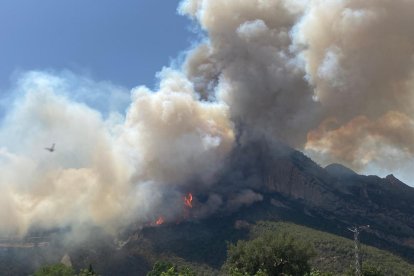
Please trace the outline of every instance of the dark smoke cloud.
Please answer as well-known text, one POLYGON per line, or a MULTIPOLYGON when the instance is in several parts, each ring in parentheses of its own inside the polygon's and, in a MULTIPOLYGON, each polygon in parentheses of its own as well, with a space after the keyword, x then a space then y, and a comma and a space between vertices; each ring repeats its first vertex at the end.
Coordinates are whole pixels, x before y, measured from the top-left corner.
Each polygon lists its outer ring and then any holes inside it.
POLYGON ((413 155, 410 149, 412 145, 412 124, 404 123, 406 129, 377 124, 387 124, 389 117, 407 118, 406 122, 411 120, 413 108, 413 70, 414 36, 412 30, 414 4, 410 1, 343 0, 333 1, 318 0, 300 1, 216 1, 190 0, 182 3, 181 11, 196 20, 208 34, 208 40, 190 54, 185 69, 190 79, 197 83, 202 95, 214 95, 228 103, 233 121, 249 130, 254 137, 259 133, 268 137, 281 140, 299 149, 305 148, 312 157, 324 164, 332 161, 345 163, 361 172, 384 168, 391 168, 397 158, 402 163, 411 162, 413 155), (360 119, 369 120, 366 124, 382 130, 380 135, 368 131, 360 132, 361 126, 356 124, 360 119), (321 132, 328 120, 335 120, 336 136, 331 132, 321 132), (365 153, 366 144, 370 144, 370 154, 365 153), (388 151, 375 150, 380 145, 388 151), (392 158, 387 158, 388 153, 393 151, 392 158), (407 139, 394 139, 406 135, 407 139))
MULTIPOLYGON (((414 3, 406 0, 339 0, 335 1, 313 0, 188 0, 181 3, 180 12, 194 20, 206 35, 201 42, 186 54, 182 70, 165 69, 159 74, 160 84, 156 92, 144 87, 133 88, 130 100, 123 89, 109 83, 99 83, 68 73, 63 74, 30 72, 22 76, 15 87, 15 99, 8 105, 7 113, 0 126, 0 231, 2 235, 24 235, 34 228, 48 229, 70 227, 75 231, 97 225, 109 233, 116 233, 119 229, 132 223, 144 225, 162 215, 168 222, 188 217, 183 206, 183 196, 190 192, 201 196, 194 199, 200 208, 192 213, 197 217, 204 217, 219 211, 232 210, 262 200, 257 188, 262 180, 257 174, 251 179, 243 179, 243 172, 233 171, 226 177, 220 175, 233 159, 229 156, 242 145, 262 136, 271 141, 281 141, 299 149, 304 149, 320 163, 342 162, 360 171, 374 172, 395 164, 412 164, 414 152, 413 98, 414 84, 413 72, 414 34, 411 30, 414 16, 414 3), (42 148, 56 141, 56 152, 51 154, 42 148)), ((407 178, 411 170, 402 171, 407 178)))
POLYGON ((181 6, 181 11, 199 22, 201 26, 208 34, 208 41, 200 45, 190 53, 185 66, 185 70, 190 79, 195 83, 204 98, 214 97, 224 101, 230 108, 232 119, 238 123, 242 122, 251 133, 262 133, 295 145, 302 145, 305 141, 306 128, 310 125, 316 126, 318 109, 317 105, 312 99, 312 91, 304 78, 306 73, 301 69, 297 53, 292 50, 292 38, 290 32, 302 14, 303 7, 293 1, 184 1, 181 6))

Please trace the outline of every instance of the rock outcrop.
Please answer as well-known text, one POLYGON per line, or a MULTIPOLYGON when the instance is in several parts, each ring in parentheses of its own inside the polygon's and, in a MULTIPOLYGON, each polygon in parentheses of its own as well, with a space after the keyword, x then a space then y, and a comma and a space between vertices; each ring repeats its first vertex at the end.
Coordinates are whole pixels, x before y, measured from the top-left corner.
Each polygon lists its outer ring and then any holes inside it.
MULTIPOLYGON (((284 213, 290 208, 289 220, 295 220, 299 223, 306 224, 312 223, 317 224, 324 230, 346 235, 348 226, 370 224, 371 228, 367 234, 367 241, 376 246, 388 249, 403 255, 410 260, 414 260, 414 204, 414 188, 405 184, 392 175, 382 178, 375 176, 360 175, 340 164, 333 164, 323 168, 302 153, 281 145, 275 145, 265 141, 256 141, 239 147, 235 150, 227 168, 223 173, 223 178, 229 186, 235 187, 240 186, 248 187, 265 196, 262 204, 269 204, 267 208, 281 206, 278 216, 284 217, 284 213)), ((270 209, 265 211, 270 214, 270 209)))

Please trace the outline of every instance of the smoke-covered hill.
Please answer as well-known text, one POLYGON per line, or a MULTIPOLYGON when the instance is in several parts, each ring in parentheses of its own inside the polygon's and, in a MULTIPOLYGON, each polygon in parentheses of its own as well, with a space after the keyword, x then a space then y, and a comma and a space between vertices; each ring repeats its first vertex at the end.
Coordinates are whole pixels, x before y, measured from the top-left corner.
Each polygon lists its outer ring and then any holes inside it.
MULTIPOLYGON (((179 62, 160 70, 155 88, 139 86, 132 89, 129 102, 118 86, 67 73, 30 71, 18 76, 8 98, 1 101, 7 108, 0 124, 0 236, 24 236, 35 229, 71 228, 73 237, 99 226, 111 235, 134 223, 144 226, 150 220, 162 220, 169 223, 185 218, 180 204, 183 196, 194 193, 198 209, 193 211, 194 217, 207 217, 223 210, 230 212, 263 199, 259 187, 290 194, 280 184, 278 172, 271 171, 277 163, 282 170, 289 170, 289 162, 275 160, 240 171, 247 164, 240 152, 252 150, 237 148, 263 136, 270 140, 276 139, 305 152, 323 165, 339 162, 359 172, 373 172, 392 171, 405 179, 411 179, 414 156, 414 105, 413 101, 414 83, 414 38, 412 30, 414 3, 406 0, 345 0, 331 1, 269 0, 183 0, 178 12, 191 19, 200 38, 181 57, 179 62), (224 173, 223 167, 236 167, 228 162, 230 158, 238 165, 235 171, 224 173), (53 152, 46 151, 53 143, 57 144, 53 152), (264 171, 260 175, 251 170, 264 171)), ((292 174, 299 179, 310 177, 328 190, 335 189, 324 180, 328 174, 312 178, 312 171, 306 174, 292 174)), ((348 181, 330 175, 339 186, 348 181)), ((295 190, 293 184, 291 196, 299 197, 300 190, 295 190)), ((312 196, 320 196, 314 190, 312 196)), ((344 194, 351 192, 339 189, 344 194)), ((306 201, 311 200, 306 192, 306 201)))
POLYGON ((18 253, 16 260, 33 259, 23 271, 27 272, 46 261, 58 262, 65 252, 69 254, 75 267, 86 267, 91 263, 104 275, 134 275, 131 271, 145 273, 157 259, 171 258, 197 266, 204 265, 207 271, 212 268, 219 269, 225 258, 227 242, 234 242, 248 237, 249 226, 263 220, 272 221, 288 221, 351 238, 353 234, 346 229, 355 225, 371 225, 363 234, 361 242, 380 248, 388 250, 414 263, 414 207, 410 204, 414 199, 414 189, 406 185, 391 175, 385 178, 359 175, 344 166, 336 164, 323 168, 301 153, 278 143, 270 142, 264 139, 257 139, 254 141, 238 145, 227 160, 209 194, 193 191, 191 203, 191 208, 186 208, 182 221, 159 223, 163 225, 149 223, 144 228, 131 226, 117 237, 116 243, 111 236, 99 235, 99 230, 81 242, 72 243, 58 239, 58 234, 53 234, 49 247, 41 248, 3 250, 0 259, 3 265, 12 266, 14 262, 4 263, 12 255, 18 253), (219 194, 221 199, 215 202, 210 199, 219 194))
MULTIPOLYGON (((414 188, 408 186, 391 175, 384 178, 360 175, 339 164, 333 164, 323 168, 300 152, 280 144, 261 139, 238 145, 221 171, 219 179, 213 189, 229 203, 235 198, 234 194, 246 194, 237 204, 222 204, 222 209, 207 219, 198 219, 194 216, 186 223, 165 225, 159 227, 142 229, 128 248, 141 247, 144 240, 156 254, 182 258, 190 263, 203 264, 218 269, 225 258, 226 243, 235 241, 242 238, 247 238, 249 226, 263 220, 270 221, 289 221, 352 239, 352 234, 347 228, 357 225, 370 225, 369 229, 365 230, 361 237, 363 243, 390 251, 408 261, 414 264, 414 209, 411 203, 414 199, 414 188), (229 206, 236 206, 240 208, 233 212, 229 206)), ((197 208, 205 205, 201 200, 209 197, 204 194, 196 194, 192 212, 197 215, 197 208)), ((346 258, 352 258, 351 250, 346 258)), ((324 256, 332 258, 336 256, 324 256)))
POLYGON ((349 235, 347 228, 354 225, 371 225, 367 235, 370 244, 389 249, 414 261, 414 246, 413 242, 414 232, 414 208, 412 204, 414 197, 414 188, 407 186, 392 175, 382 178, 375 176, 368 176, 360 175, 339 164, 332 164, 324 169, 300 152, 293 150, 261 140, 256 141, 239 147, 230 158, 234 160, 223 175, 223 182, 230 181, 235 181, 235 185, 245 179, 252 179, 247 184, 254 192, 263 196, 263 200, 254 205, 254 207, 244 209, 245 215, 255 221, 262 219, 286 219, 332 232, 349 235), (238 175, 243 175, 240 179, 236 179, 238 175))

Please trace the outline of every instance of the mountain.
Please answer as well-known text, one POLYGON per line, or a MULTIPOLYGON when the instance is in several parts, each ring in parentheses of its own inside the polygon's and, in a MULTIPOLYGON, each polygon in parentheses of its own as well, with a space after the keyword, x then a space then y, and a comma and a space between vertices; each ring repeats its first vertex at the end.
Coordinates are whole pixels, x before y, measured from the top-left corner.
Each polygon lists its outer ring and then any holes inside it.
MULTIPOLYGON (((164 225, 160 227, 144 229, 136 233, 138 237, 125 246, 132 250, 145 247, 156 256, 178 258, 178 262, 207 266, 208 268, 219 269, 226 257, 226 243, 249 238, 249 225, 254 225, 261 221, 288 221, 315 229, 345 237, 350 240, 343 258, 352 260, 352 243, 353 233, 348 230, 350 226, 371 225, 360 234, 360 242, 389 251, 410 263, 414 263, 414 208, 411 203, 414 199, 414 189, 391 175, 384 178, 360 175, 340 164, 333 164, 323 168, 302 153, 280 144, 260 139, 252 142, 241 144, 233 151, 227 163, 220 172, 216 185, 212 188, 217 194, 228 195, 247 188, 262 195, 263 199, 249 206, 245 206, 235 212, 231 213, 224 209, 215 215, 203 220, 192 220, 176 225, 164 225)), ((204 194, 196 194, 195 197, 204 198, 204 194)), ((397 273, 388 275, 405 275, 397 273)))
MULTIPOLYGON (((391 175, 384 178, 360 175, 339 164, 333 164, 323 168, 302 153, 280 144, 261 139, 238 144, 217 176, 216 183, 208 192, 221 195, 224 200, 230 200, 234 194, 247 189, 260 196, 260 200, 253 203, 238 205, 238 209, 229 207, 225 203, 213 214, 202 219, 190 214, 188 220, 177 223, 146 227, 137 229, 132 227, 123 234, 123 243, 114 243, 111 237, 103 238, 96 233, 88 241, 68 247, 55 238, 50 243, 51 247, 30 249, 31 253, 19 248, 0 251, 0 271, 12 271, 14 275, 26 275, 36 267, 46 262, 57 262, 67 253, 76 269, 87 267, 90 263, 100 275, 144 275, 156 260, 164 259, 195 267, 200 275, 215 275, 226 258, 227 243, 249 238, 257 225, 263 225, 262 221, 291 222, 304 227, 299 237, 317 237, 322 240, 323 234, 313 234, 305 229, 315 229, 352 239, 352 234, 347 228, 356 225, 371 225, 359 235, 362 243, 381 249, 389 251, 405 260, 390 256, 391 263, 401 264, 408 269, 412 269, 409 263, 414 263, 414 205, 414 189, 391 175), (30 256, 35 256, 29 266, 25 260, 30 256), (15 267, 23 263, 27 266, 15 267)), ((197 213, 197 209, 209 196, 203 192, 195 192, 192 212, 197 213)), ((349 243, 342 252, 344 260, 352 260, 352 240, 348 240, 349 243)), ((333 248, 339 245, 329 237, 328 247, 333 248)), ((336 249, 331 249, 333 255, 339 256, 336 249)), ((323 261, 321 267, 327 267, 323 261)), ((324 256, 328 261, 330 256, 324 256)), ((391 275, 405 275, 396 273, 391 275)))
POLYGON ((246 144, 234 151, 227 175, 243 172, 243 179, 260 179, 250 187, 263 195, 265 200, 245 211, 245 215, 253 220, 264 219, 282 219, 291 221, 348 237, 352 236, 346 228, 356 225, 370 225, 365 238, 368 244, 389 250, 404 257, 408 260, 414 261, 414 199, 414 189, 400 181, 392 175, 382 178, 375 176, 368 176, 360 175, 341 165, 335 164, 322 168, 301 152, 261 140, 246 144))

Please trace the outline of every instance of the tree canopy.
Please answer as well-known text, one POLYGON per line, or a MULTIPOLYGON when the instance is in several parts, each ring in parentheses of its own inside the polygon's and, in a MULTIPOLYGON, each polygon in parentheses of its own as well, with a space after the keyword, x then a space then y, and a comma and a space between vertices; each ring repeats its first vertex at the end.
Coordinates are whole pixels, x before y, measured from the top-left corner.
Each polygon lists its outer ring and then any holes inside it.
POLYGON ((75 272, 72 268, 59 263, 60 264, 55 264, 43 266, 37 270, 34 274, 34 276, 74 276, 75 272))
POLYGON ((310 258, 314 255, 314 251, 310 245, 294 239, 287 234, 282 234, 276 235, 269 232, 262 235, 255 239, 248 241, 239 241, 234 245, 229 245, 228 250, 228 256, 223 268, 228 275, 254 275, 258 276, 273 275, 304 275, 310 273, 311 269, 309 262, 310 258))
POLYGON ((147 276, 195 276, 196 274, 191 269, 187 267, 183 267, 180 269, 175 265, 169 262, 159 261, 157 261, 154 265, 152 271, 148 272, 147 276))
POLYGON ((94 271, 91 264, 88 269, 81 269, 79 273, 80 274, 76 274, 74 269, 63 264, 59 263, 59 264, 46 265, 39 268, 34 274, 34 276, 95 276, 97 275, 94 271))

